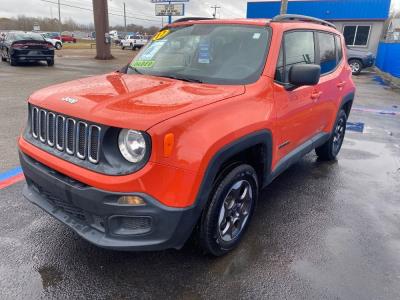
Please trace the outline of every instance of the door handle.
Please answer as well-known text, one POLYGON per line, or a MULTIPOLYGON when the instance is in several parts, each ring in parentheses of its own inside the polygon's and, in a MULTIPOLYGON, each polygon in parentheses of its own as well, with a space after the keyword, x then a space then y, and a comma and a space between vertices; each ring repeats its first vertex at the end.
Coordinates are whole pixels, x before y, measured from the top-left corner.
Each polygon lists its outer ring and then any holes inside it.
POLYGON ((320 91, 316 92, 313 92, 311 95, 311 99, 316 100, 318 100, 322 94, 322 92, 320 91))
POLYGON ((346 83, 346 81, 342 81, 336 85, 338 86, 336 87, 340 88, 344 87, 344 86, 346 83))

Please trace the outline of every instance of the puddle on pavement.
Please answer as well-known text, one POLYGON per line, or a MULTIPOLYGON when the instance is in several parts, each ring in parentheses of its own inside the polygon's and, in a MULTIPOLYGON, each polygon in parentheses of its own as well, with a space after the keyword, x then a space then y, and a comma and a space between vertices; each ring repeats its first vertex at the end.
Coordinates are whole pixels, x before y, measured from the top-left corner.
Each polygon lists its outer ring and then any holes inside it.
POLYGON ((348 130, 363 133, 364 129, 364 123, 360 122, 347 122, 346 126, 346 130, 348 130))
POLYGON ((45 289, 52 286, 56 285, 58 282, 62 281, 62 274, 55 267, 51 266, 44 266, 42 267, 41 267, 37 270, 41 277, 43 288, 45 289))
POLYGON ((377 75, 373 76, 373 81, 377 82, 380 85, 384 87, 390 87, 388 83, 389 82, 387 82, 381 77, 377 75))
POLYGON ((353 107, 352 110, 357 111, 373 113, 381 115, 386 115, 391 116, 400 115, 400 111, 396 108, 393 107, 398 107, 395 105, 390 108, 381 108, 383 109, 372 108, 357 106, 353 107))

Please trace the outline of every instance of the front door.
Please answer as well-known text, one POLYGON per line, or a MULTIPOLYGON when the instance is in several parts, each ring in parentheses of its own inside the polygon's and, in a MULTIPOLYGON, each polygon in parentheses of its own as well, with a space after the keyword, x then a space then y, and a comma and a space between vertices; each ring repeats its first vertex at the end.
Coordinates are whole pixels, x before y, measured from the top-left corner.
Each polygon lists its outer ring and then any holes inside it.
POLYGON ((277 110, 277 128, 279 128, 279 136, 276 144, 279 161, 288 154, 316 135, 320 128, 316 113, 314 110, 315 99, 319 97, 319 92, 312 86, 305 86, 297 88, 291 91, 285 89, 285 84, 288 83, 290 67, 296 64, 315 64, 315 56, 314 31, 297 30, 284 33, 281 50, 278 61, 275 80, 274 96, 276 100, 277 110))

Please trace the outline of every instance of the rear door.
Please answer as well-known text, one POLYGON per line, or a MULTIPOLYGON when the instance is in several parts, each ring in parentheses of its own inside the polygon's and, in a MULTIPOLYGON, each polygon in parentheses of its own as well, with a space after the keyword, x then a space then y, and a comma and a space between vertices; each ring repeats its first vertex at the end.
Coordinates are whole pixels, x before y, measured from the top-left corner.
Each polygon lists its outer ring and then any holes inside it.
POLYGON ((295 30, 284 33, 282 40, 281 48, 276 71, 274 89, 274 96, 276 100, 277 110, 277 126, 279 129, 278 140, 276 144, 277 147, 278 159, 281 159, 304 143, 309 140, 317 133, 319 125, 315 123, 316 119, 313 109, 314 99, 319 95, 315 93, 315 88, 311 86, 302 86, 291 91, 284 88, 288 83, 289 75, 289 71, 292 66, 298 64, 316 64, 316 46, 314 40, 314 32, 310 30, 295 30))

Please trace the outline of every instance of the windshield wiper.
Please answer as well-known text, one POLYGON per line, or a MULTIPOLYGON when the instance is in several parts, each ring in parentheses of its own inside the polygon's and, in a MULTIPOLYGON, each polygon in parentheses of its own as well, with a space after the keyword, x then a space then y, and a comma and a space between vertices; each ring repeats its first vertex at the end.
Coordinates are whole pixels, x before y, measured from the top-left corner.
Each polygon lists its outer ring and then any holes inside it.
POLYGON ((178 80, 188 82, 199 83, 203 83, 203 81, 199 79, 192 78, 180 76, 174 75, 160 75, 158 76, 163 77, 178 80))
POLYGON ((138 74, 143 75, 143 73, 137 69, 137 68, 130 65, 128 65, 128 68, 133 70, 134 71, 138 74))

